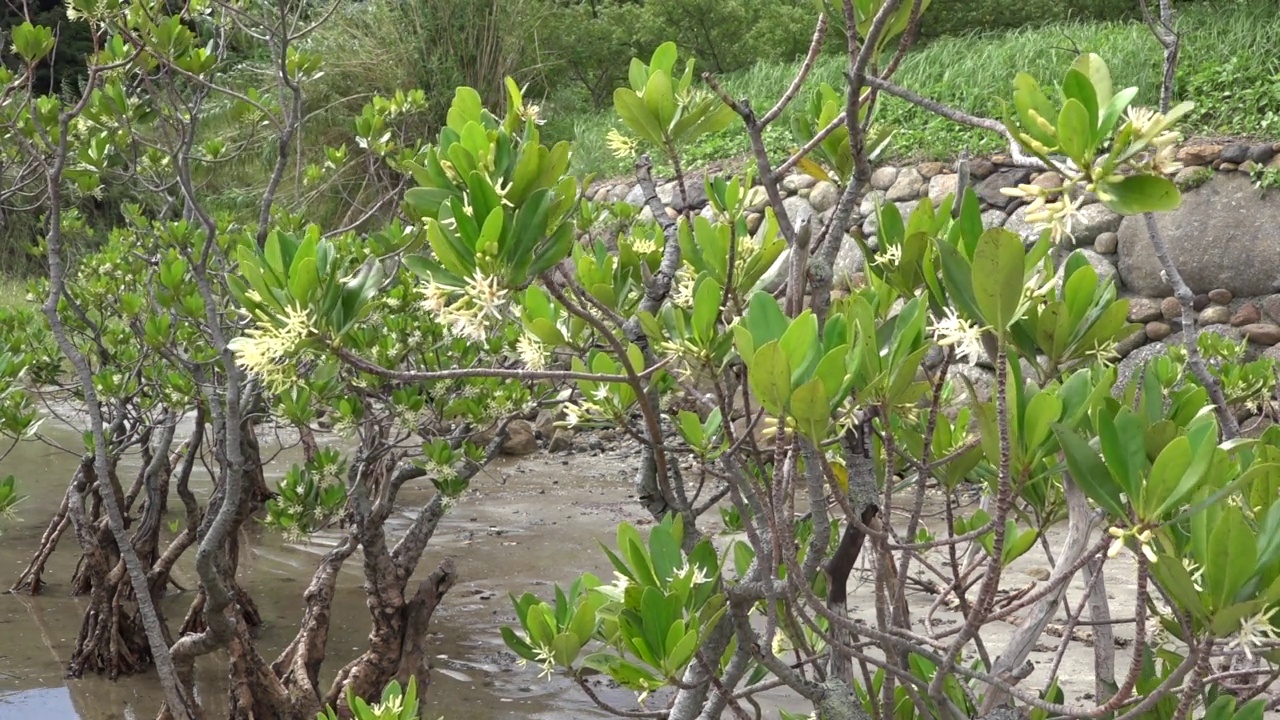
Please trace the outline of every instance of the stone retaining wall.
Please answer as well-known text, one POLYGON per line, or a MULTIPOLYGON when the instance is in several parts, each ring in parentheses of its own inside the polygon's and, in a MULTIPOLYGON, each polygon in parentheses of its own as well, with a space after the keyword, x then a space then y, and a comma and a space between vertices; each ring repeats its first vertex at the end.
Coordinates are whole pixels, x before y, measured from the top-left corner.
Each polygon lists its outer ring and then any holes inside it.
MULTIPOLYGON (((1239 339, 1249 339, 1251 350, 1280 360, 1280 190, 1265 192, 1254 187, 1249 172, 1262 165, 1280 169, 1280 144, 1219 144, 1197 143, 1180 147, 1177 159, 1185 166, 1173 179, 1184 191, 1183 207, 1158 218, 1176 264, 1195 293, 1200 327, 1239 339)), ((1120 346, 1122 372, 1164 350, 1168 343, 1179 340, 1181 311, 1161 273, 1140 217, 1123 218, 1088 196, 1072 229, 1076 246, 1104 279, 1114 279, 1130 304, 1130 320, 1144 327, 1120 346)), ((905 218, 921 201, 938 202, 957 188, 953 166, 937 161, 911 165, 878 167, 870 177, 870 189, 846 231, 861 234, 876 248, 876 203, 894 202, 905 218)), ((984 227, 1004 227, 1033 242, 1040 234, 1026 219, 1027 201, 1002 194, 1000 189, 1026 183, 1060 188, 1059 174, 1014 167, 1004 155, 970 160, 970 182, 982 204, 984 227)), ((814 213, 826 221, 838 199, 839 191, 833 183, 794 173, 783 179, 784 208, 795 226, 814 213)), ((686 207, 710 215, 702 180, 690 178, 688 203, 671 182, 659 186, 659 196, 673 217, 686 207)), ((861 283, 863 260, 857 244, 849 239, 843 243, 835 268, 838 281, 846 288, 861 283)), ((596 201, 625 201, 640 208, 644 196, 634 181, 597 183, 588 193, 596 201)), ((748 214, 748 227, 754 232, 762 220, 763 204, 748 214)), ((640 215, 653 217, 646 206, 640 215)))

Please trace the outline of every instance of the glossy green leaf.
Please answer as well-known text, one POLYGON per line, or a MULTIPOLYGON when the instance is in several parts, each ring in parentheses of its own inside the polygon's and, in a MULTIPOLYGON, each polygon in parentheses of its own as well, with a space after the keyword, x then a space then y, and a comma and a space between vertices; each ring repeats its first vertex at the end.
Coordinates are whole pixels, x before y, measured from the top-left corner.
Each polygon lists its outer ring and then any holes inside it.
POLYGON ((999 332, 1005 332, 1016 316, 1023 289, 1025 251, 1020 237, 1010 231, 999 228, 992 228, 983 233, 973 259, 971 280, 975 301, 986 323, 999 332))
POLYGON ((1165 212, 1177 209, 1181 204, 1181 196, 1175 184, 1167 178, 1151 175, 1132 175, 1113 183, 1101 181, 1098 184, 1098 197, 1109 209, 1121 215, 1134 215, 1151 212, 1165 212))
POLYGON ((1097 503, 1114 518, 1126 518, 1127 513, 1120 499, 1121 489, 1098 455, 1085 440, 1061 424, 1054 424, 1054 430, 1063 449, 1072 477, 1090 499, 1097 503))

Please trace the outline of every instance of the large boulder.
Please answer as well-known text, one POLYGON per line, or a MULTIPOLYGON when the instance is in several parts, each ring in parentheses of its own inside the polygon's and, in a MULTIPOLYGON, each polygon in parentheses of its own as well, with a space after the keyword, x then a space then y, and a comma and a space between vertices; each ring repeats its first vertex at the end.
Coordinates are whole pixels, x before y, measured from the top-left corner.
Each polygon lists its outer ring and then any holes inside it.
MULTIPOLYGON (((1272 198, 1263 198, 1244 173, 1219 173, 1203 186, 1184 194, 1181 208, 1170 212, 1157 214, 1157 225, 1183 278, 1195 293, 1206 293, 1217 288, 1225 288, 1237 297, 1265 296, 1280 290, 1280 204, 1272 198)), ((1158 296, 1171 294, 1170 286, 1162 277, 1160 264, 1154 253, 1141 215, 1124 218, 1118 233, 1118 271, 1126 288, 1141 295, 1158 296)))

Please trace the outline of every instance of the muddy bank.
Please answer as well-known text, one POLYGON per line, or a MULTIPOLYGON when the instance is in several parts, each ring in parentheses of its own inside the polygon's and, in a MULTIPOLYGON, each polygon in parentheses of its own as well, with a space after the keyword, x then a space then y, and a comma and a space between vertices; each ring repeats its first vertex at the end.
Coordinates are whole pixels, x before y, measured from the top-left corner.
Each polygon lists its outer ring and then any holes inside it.
MULTIPOLYGON (((550 583, 570 581, 576 573, 588 570, 608 575, 610 569, 598 549, 597 540, 611 542, 618 521, 645 522, 633 498, 622 450, 609 453, 558 457, 541 455, 493 464, 473 480, 473 489, 444 520, 418 571, 423 578, 446 556, 455 559, 461 578, 432 622, 437 635, 429 715, 486 719, 602 717, 576 687, 564 681, 539 679, 535 668, 520 668, 500 640, 498 625, 513 620, 508 593, 550 592, 550 583)), ((81 621, 82 602, 67 595, 78 552, 73 539, 66 537, 49 564, 44 593, 37 598, 0 594, 0 719, 51 720, 154 717, 161 699, 151 676, 110 682, 94 677, 70 681, 62 676, 81 621)), ((288 545, 277 534, 252 525, 245 531, 241 579, 258 603, 265 621, 259 648, 272 657, 292 639, 301 615, 301 596, 318 559, 335 541, 336 534, 322 532, 304 544, 288 545)), ((26 498, 15 519, 1 521, 0 582, 6 588, 26 565, 76 466, 73 455, 41 443, 24 443, 0 464, 0 473, 17 475, 26 498)), ((327 669, 330 675, 364 649, 369 626, 358 559, 352 558, 342 572, 337 593, 327 669)), ((201 693, 214 718, 219 716, 224 660, 212 657, 201 667, 201 693)), ((405 488, 393 523, 408 526, 413 508, 430 497, 434 489, 425 480, 405 488)), ((162 604, 172 624, 183 615, 193 593, 174 593, 162 604)), ((299 458, 289 451, 278 454, 266 468, 270 483, 299 458)), ((194 588, 194 575, 188 559, 174 574, 180 584, 194 588)), ((69 448, 80 440, 75 434, 54 432, 54 437, 69 448)), ((207 481, 196 492, 207 497, 207 481)))
MULTIPOLYGON (((552 583, 566 583, 585 570, 609 578, 612 572, 597 543, 612 544, 617 523, 625 520, 644 527, 649 521, 634 496, 631 479, 636 451, 627 445, 553 456, 544 452, 494 463, 472 480, 472 489, 445 518, 417 572, 424 578, 443 557, 453 557, 462 576, 433 621, 435 644, 427 720, 439 717, 496 720, 606 717, 569 681, 539 679, 537 668, 519 666, 501 642, 498 626, 515 622, 507 594, 529 591, 549 597, 552 583)), ((46 592, 38 598, 0 594, 0 720, 154 718, 161 696, 152 676, 109 682, 95 677, 71 681, 62 676, 81 621, 82 601, 67 594, 78 553, 73 540, 66 537, 48 567, 46 592)), ((250 524, 242 538, 241 584, 252 592, 266 622, 259 641, 263 654, 271 658, 292 639, 302 613, 301 596, 320 556, 336 542, 336 533, 320 533, 304 544, 287 544, 278 534, 250 524)), ((25 443, 0 463, 0 474, 17 474, 27 499, 19 511, 20 520, 5 520, 0 544, 0 584, 6 587, 25 567, 76 466, 72 454, 40 443, 25 443)), ((340 576, 324 684, 346 662, 364 650, 369 625, 358 558, 351 559, 340 576)), ((1057 676, 1070 699, 1086 702, 1093 689, 1091 644, 1086 630, 1065 657, 1057 676)), ((1122 559, 1109 564, 1113 618, 1133 617, 1132 566, 1122 559)), ((1044 553, 1037 547, 1006 572, 1005 592, 1016 595, 1047 574, 1044 553)), ((223 701, 224 659, 215 655, 202 663, 199 689, 214 718, 219 716, 223 701)), ((435 490, 423 479, 403 489, 391 532, 396 536, 435 490)), ((862 567, 851 578, 850 598, 856 618, 875 624, 868 576, 862 567)), ((923 581, 909 584, 915 622, 919 629, 934 600, 926 574, 917 565, 912 574, 923 581)), ((1047 635, 1031 657, 1037 668, 1023 686, 1043 687, 1059 640, 1047 635)), ((983 641, 996 653, 1014 630, 1018 617, 984 628, 983 641)), ((266 469, 269 484, 300 458, 292 450, 276 453, 266 469)), ((172 624, 182 617, 193 593, 172 593, 162 604, 172 624)), ((1118 665, 1127 668, 1131 628, 1117 627, 1118 665)), ((628 708, 633 698, 600 682, 596 690, 607 699, 628 708)), ((938 628, 962 621, 953 607, 933 613, 938 628)), ((185 588, 196 585, 188 557, 174 575, 185 588)), ((768 698, 768 704, 800 710, 794 699, 781 691, 768 698)), ((51 431, 67 448, 79 445, 76 434, 51 431)), ((1067 594, 1073 606, 1085 588, 1078 578, 1067 594)), ((704 529, 720 531, 719 517, 707 517, 704 529)), ((1061 537, 1056 530, 1049 533, 1050 546, 1056 549, 1061 537)), ((929 559, 937 568, 946 565, 942 552, 929 559)), ((207 497, 207 479, 196 493, 207 497)), ((730 538, 719 534, 717 544, 726 544, 730 538)), ((941 530, 937 517, 928 523, 941 530)))

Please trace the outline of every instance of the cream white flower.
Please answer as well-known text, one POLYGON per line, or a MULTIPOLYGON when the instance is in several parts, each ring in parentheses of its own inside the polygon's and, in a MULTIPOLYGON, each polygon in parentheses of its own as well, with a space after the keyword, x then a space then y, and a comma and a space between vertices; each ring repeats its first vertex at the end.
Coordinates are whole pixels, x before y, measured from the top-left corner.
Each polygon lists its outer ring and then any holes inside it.
POLYGON ((901 246, 897 245, 890 245, 881 249, 876 254, 873 264, 888 268, 896 267, 900 263, 902 256, 901 246))
POLYGON ((285 312, 283 327, 258 324, 248 330, 245 335, 233 339, 228 346, 235 356, 237 364, 249 374, 262 382, 265 386, 274 391, 282 390, 291 380, 284 371, 289 359, 297 350, 300 344, 317 333, 308 310, 289 306, 285 312))
POLYGON ((1151 545, 1152 533, 1149 529, 1138 530, 1124 529, 1114 526, 1108 529, 1108 533, 1113 539, 1107 553, 1108 558, 1116 558, 1125 547, 1125 540, 1131 537, 1136 540, 1142 553, 1151 564, 1159 561, 1151 545))
POLYGON ((1241 620, 1241 625, 1238 635, 1227 645, 1229 649, 1241 649, 1249 660, 1254 659, 1253 650, 1280 639, 1275 628, 1271 625, 1271 618, 1280 608, 1272 608, 1241 620))
POLYGON ((963 318, 959 317, 954 308, 948 308, 944 317, 936 322, 931 328, 936 343, 943 347, 955 347, 958 356, 963 359, 976 360, 986 352, 982 342, 982 334, 985 329, 963 318))
POLYGON ((517 352, 521 360, 529 370, 543 370, 546 366, 546 352, 543 343, 537 338, 527 332, 522 334, 517 343, 517 352))
POLYGON ((1162 115, 1154 109, 1140 106, 1130 106, 1126 111, 1125 116, 1128 123, 1135 134, 1141 136, 1155 124, 1163 119, 1162 115))

